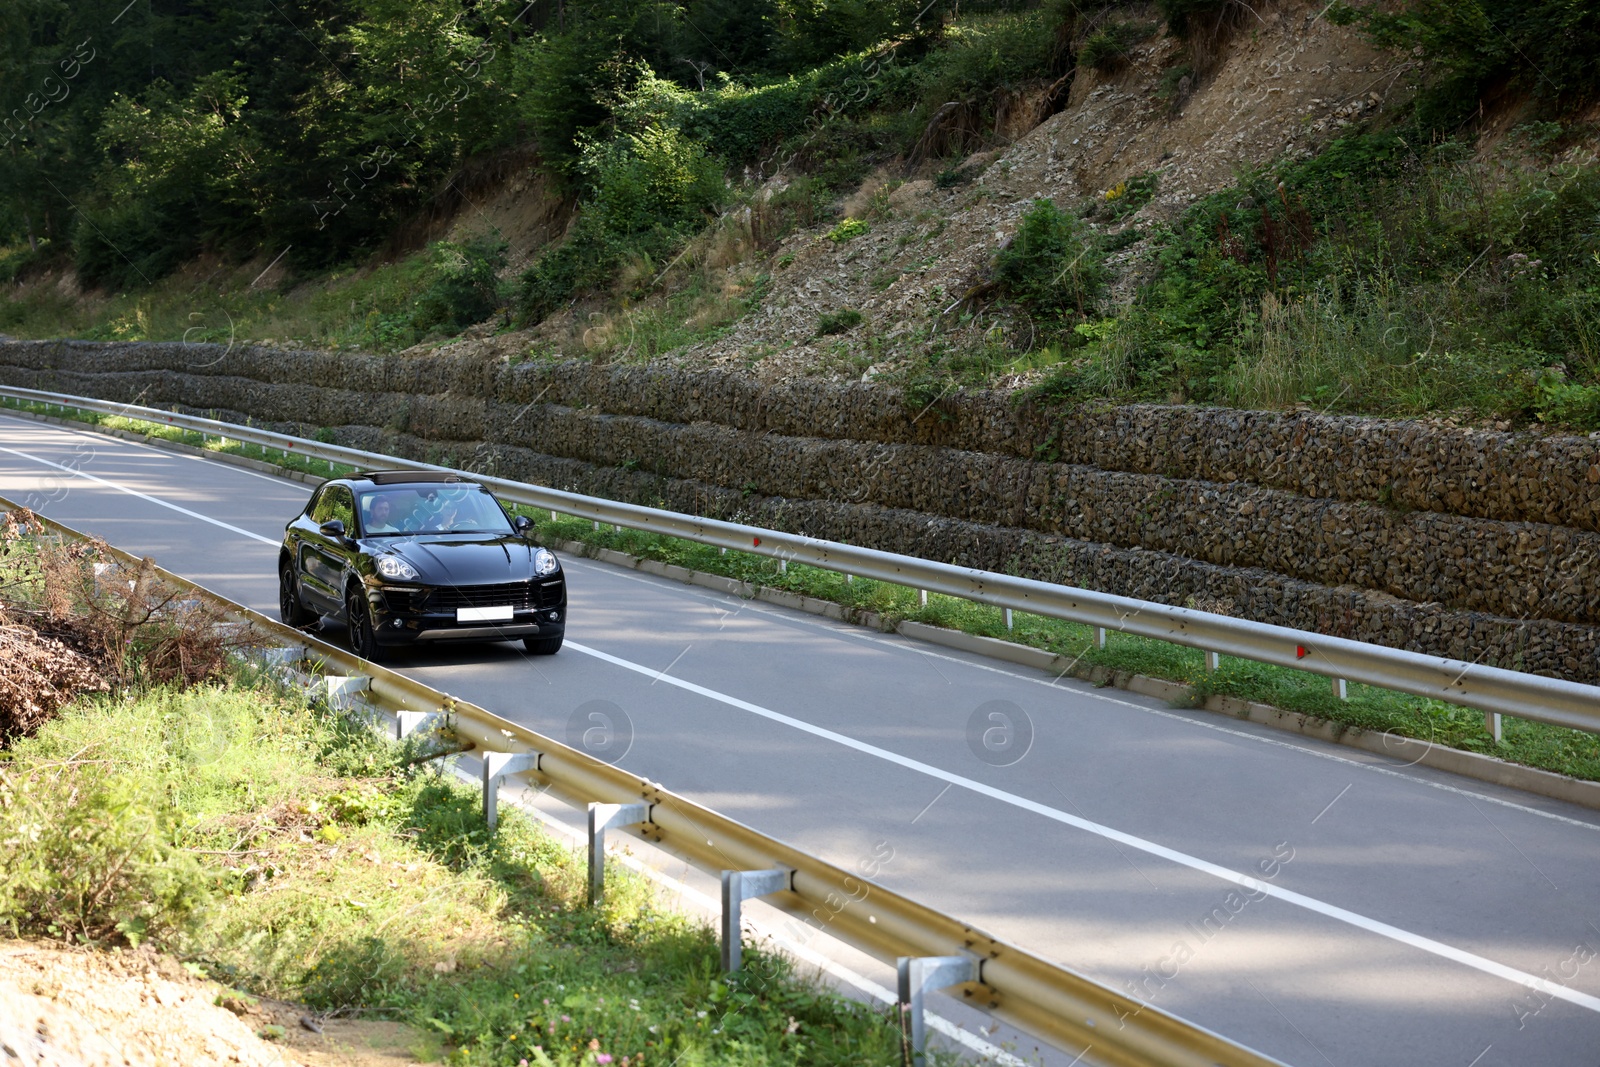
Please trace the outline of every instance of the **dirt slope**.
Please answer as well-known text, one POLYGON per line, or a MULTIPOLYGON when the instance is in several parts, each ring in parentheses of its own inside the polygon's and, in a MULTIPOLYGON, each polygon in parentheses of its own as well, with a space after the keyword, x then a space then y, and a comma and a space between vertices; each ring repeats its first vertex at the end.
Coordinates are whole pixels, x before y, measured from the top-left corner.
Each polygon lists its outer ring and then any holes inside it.
MULTIPOLYGON (((955 300, 977 283, 1034 198, 1049 197, 1065 208, 1081 204, 1140 174, 1157 174, 1157 194, 1137 215, 1103 227, 1114 231, 1176 216, 1190 201, 1230 184, 1238 168, 1292 153, 1310 154, 1356 120, 1380 109, 1403 87, 1407 64, 1383 59, 1352 29, 1336 27, 1316 15, 1319 5, 1285 4, 1227 42, 1211 74, 1163 87, 1163 73, 1183 59, 1181 42, 1156 34, 1135 48, 1126 68, 1109 76, 1080 70, 1066 108, 1001 150, 976 156, 961 169, 982 172, 973 182, 944 188, 925 177, 900 184, 888 197, 892 210, 863 237, 837 244, 813 232, 796 235, 780 252, 794 255, 792 265, 778 271, 765 303, 716 343, 681 357, 687 363, 750 365, 762 377, 785 378, 821 372, 822 377, 872 376, 923 342, 918 330, 947 333, 956 326, 948 312, 955 300), (867 321, 849 347, 864 350, 867 336, 882 339, 882 355, 868 368, 837 358, 836 340, 815 338, 819 316, 845 308, 859 309, 867 321)), ((1114 291, 1127 295, 1141 269, 1139 244, 1116 257, 1122 278, 1114 291)), ((1005 337, 1020 348, 1028 337, 1005 337)))
MULTIPOLYGON (((741 367, 766 380, 873 378, 926 350, 931 339, 970 345, 988 339, 1025 351, 1031 339, 1004 316, 961 322, 954 303, 978 283, 1034 198, 1048 197, 1073 210, 1133 177, 1155 174, 1156 194, 1136 215, 1093 224, 1112 233, 1176 217, 1190 201, 1231 184, 1239 168, 1292 154, 1310 155, 1351 125, 1406 101, 1413 61, 1379 53, 1355 29, 1334 26, 1320 16, 1326 5, 1287 0, 1258 6, 1244 26, 1216 45, 1206 68, 1177 78, 1195 59, 1195 47, 1156 31, 1133 48, 1125 66, 1111 74, 1079 70, 1064 109, 1014 140, 961 162, 957 184, 932 180, 953 161, 935 161, 912 171, 897 166, 876 173, 842 205, 845 214, 870 217, 870 231, 846 241, 827 240, 830 223, 793 235, 764 262, 737 261, 726 267, 725 291, 741 291, 758 271, 770 272, 769 288, 760 303, 715 340, 666 354, 670 363, 741 367), (836 336, 818 336, 821 316, 847 310, 861 313, 862 325, 836 336)), ((584 343, 594 321, 613 333, 629 329, 617 308, 580 308, 554 316, 537 330, 492 336, 493 327, 479 327, 447 347, 501 359, 535 348, 550 356, 638 357, 584 343)), ((1105 310, 1130 297, 1144 271, 1144 242, 1136 242, 1111 258, 1117 275, 1105 310)), ((517 216, 516 199, 537 192, 507 187, 479 202, 471 216, 481 219, 517 216)), ((1152 9, 1126 9, 1119 16, 1158 24, 1152 9)), ((788 180, 779 174, 764 191, 771 196, 788 180)))
POLYGON ((242 998, 217 983, 196 978, 172 960, 142 951, 111 954, 12 941, 0 943, 0 1064, 45 1067, 391 1067, 419 1062, 408 1050, 420 1037, 399 1024, 313 1019, 293 1005, 242 998), (301 1024, 303 1015, 320 1033, 301 1024))

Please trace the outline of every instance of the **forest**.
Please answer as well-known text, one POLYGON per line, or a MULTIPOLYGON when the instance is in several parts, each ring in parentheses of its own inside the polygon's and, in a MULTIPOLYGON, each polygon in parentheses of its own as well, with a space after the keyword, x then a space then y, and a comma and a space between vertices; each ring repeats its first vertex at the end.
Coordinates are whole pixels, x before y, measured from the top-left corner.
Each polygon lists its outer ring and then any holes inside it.
MULTIPOLYGON (((202 256, 230 263, 282 263, 288 286, 414 258, 370 300, 350 299, 351 323, 315 330, 373 350, 395 350, 503 314, 505 327, 529 327, 577 300, 624 305, 717 219, 780 171, 791 180, 765 217, 765 248, 796 228, 856 225, 840 205, 872 169, 917 160, 954 184, 966 155, 994 145, 1007 106, 1026 91, 1059 108, 1077 71, 1114 71, 1136 43, 1155 35, 1181 43, 1164 84, 1206 75, 1203 60, 1261 16, 1239 0, 972 0, 107 0, 12 0, 0 14, 0 283, 0 331, 109 337, 190 336, 181 325, 152 329, 148 314, 94 322, 28 280, 69 272, 75 286, 128 301, 202 256), (528 160, 574 212, 563 236, 514 273, 494 241, 422 249, 407 242, 419 219, 457 211, 476 181, 528 160)), ((1084 223, 1095 207, 1040 201, 973 291, 1029 322, 1025 351, 964 350, 901 363, 896 380, 919 394, 986 384, 1007 368, 1043 368, 1029 380, 1053 398, 1132 397, 1257 405, 1301 402, 1397 414, 1460 409, 1487 416, 1600 427, 1600 174, 1593 165, 1593 109, 1600 84, 1600 10, 1580 0, 1407 0, 1403 3, 1334 3, 1316 13, 1425 68, 1411 103, 1306 158, 1263 161, 1176 218, 1108 233, 1084 223), (1472 148, 1486 113, 1515 108, 1523 178, 1486 181, 1472 148), (1447 344, 1435 365, 1378 351, 1395 315, 1422 315, 1447 344), (1135 242, 1158 267, 1129 302, 1107 303, 1105 257, 1135 242)), ((1137 209, 1158 178, 1135 174, 1126 208, 1137 209)), ((841 333, 861 318, 844 308, 841 333)))

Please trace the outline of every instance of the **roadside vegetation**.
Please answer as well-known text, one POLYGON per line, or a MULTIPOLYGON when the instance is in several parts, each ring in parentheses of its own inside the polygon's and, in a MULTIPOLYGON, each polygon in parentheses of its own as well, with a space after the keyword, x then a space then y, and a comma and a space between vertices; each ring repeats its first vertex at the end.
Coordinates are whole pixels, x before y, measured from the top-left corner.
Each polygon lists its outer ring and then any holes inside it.
MULTIPOLYGON (((1238 184, 1192 206, 1174 225, 1151 236, 1158 270, 1131 305, 1107 317, 1074 323, 1076 347, 1036 390, 1044 396, 1187 401, 1269 409, 1307 405, 1324 411, 1406 416, 1440 413, 1518 425, 1541 423, 1583 430, 1600 429, 1600 250, 1591 221, 1600 210, 1600 170, 1592 160, 1529 168, 1478 159, 1465 137, 1429 143, 1424 131, 1415 129, 1348 136, 1312 159, 1244 174, 1238 184)), ((1548 154, 1567 129, 1555 122, 1523 127, 1512 141, 1516 152, 1548 154)), ((1052 270, 1048 259, 1030 277, 1052 270)))
POLYGON ((515 811, 505 811, 494 834, 484 825, 476 793, 441 769, 441 758, 460 749, 435 735, 393 744, 344 714, 313 703, 239 661, 215 656, 178 677, 164 669, 174 627, 187 627, 191 645, 215 631, 146 583, 125 596, 119 584, 93 585, 94 544, 61 547, 39 539, 24 513, 8 517, 0 575, 6 581, 7 625, 29 628, 35 644, 66 654, 46 631, 115 616, 129 603, 155 605, 108 684, 64 673, 53 707, 29 709, 15 679, 30 668, 12 654, 0 670, 0 709, 7 727, 0 767, 0 925, 9 935, 119 951, 142 947, 171 955, 233 990, 218 1001, 250 1022, 259 997, 297 1001, 316 1013, 398 1020, 411 1025, 419 1058, 459 1064, 623 1065, 662 1064, 886 1065, 900 1062, 900 1030, 895 1015, 845 1000, 797 974, 784 958, 750 946, 741 976, 721 975, 714 935, 704 923, 657 907, 648 881, 623 870, 611 872, 604 906, 585 905, 586 860, 515 811))

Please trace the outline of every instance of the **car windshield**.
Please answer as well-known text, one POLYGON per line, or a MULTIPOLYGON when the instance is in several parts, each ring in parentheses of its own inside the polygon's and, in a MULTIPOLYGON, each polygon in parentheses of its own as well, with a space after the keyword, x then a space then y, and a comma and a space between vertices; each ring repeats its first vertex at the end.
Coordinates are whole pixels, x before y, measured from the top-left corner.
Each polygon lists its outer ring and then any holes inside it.
POLYGON ((432 486, 424 488, 391 488, 360 493, 359 507, 364 535, 371 537, 402 536, 431 533, 509 534, 513 531, 504 513, 488 491, 480 487, 432 486))

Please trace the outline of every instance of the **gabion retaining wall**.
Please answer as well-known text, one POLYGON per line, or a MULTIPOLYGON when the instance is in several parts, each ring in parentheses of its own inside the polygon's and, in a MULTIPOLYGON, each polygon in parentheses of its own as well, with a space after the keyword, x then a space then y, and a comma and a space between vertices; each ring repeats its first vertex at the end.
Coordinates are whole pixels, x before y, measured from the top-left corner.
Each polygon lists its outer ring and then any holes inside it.
POLYGON ((814 383, 765 385, 735 374, 566 363, 517 366, 446 356, 389 357, 161 343, 0 342, 0 381, 186 410, 308 434, 326 427, 341 444, 438 461, 583 492, 779 526, 837 540, 1017 573, 1466 659, 1600 682, 1600 439, 1489 432, 1403 421, 1144 405, 1066 409, 1021 404, 1001 394, 963 395, 919 411, 884 387, 814 383))

